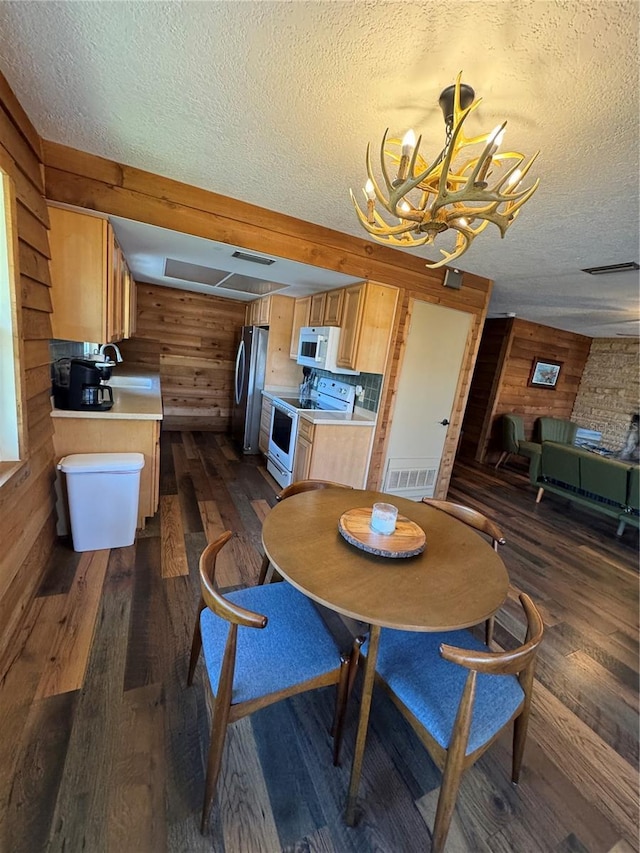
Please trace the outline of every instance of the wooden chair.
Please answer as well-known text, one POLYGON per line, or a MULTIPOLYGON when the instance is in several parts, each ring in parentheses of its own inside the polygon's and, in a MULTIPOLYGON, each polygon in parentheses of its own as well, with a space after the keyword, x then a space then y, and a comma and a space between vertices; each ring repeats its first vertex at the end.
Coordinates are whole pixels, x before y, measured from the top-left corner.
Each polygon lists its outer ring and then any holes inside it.
POLYGON ((375 677, 388 691, 393 701, 412 726, 443 774, 432 838, 432 853, 441 853, 444 849, 462 775, 489 747, 509 723, 514 722, 512 781, 518 783, 526 738, 532 693, 536 654, 543 635, 543 623, 538 611, 528 595, 520 594, 520 600, 526 614, 527 628, 524 644, 513 651, 492 652, 466 630, 434 634, 410 632, 382 629, 375 677))
POLYGON ((228 530, 206 547, 201 556, 199 566, 202 597, 199 604, 193 636, 187 684, 191 685, 202 648, 214 703, 201 826, 204 833, 213 801, 220 769, 227 725, 264 707, 299 693, 333 684, 338 686, 332 731, 334 738, 333 764, 339 761, 344 714, 355 670, 350 674, 350 662, 356 667, 362 638, 355 640, 351 655, 340 655, 330 633, 309 599, 289 584, 275 584, 246 588, 222 596, 214 586, 217 555, 232 535, 228 530))
MULTIPOLYGON (((506 541, 497 525, 478 511, 460 504, 424 497, 422 502, 443 511, 491 538, 493 548, 497 553, 499 545, 504 545, 506 541)), ((485 642, 488 647, 492 642, 495 618, 491 616, 485 623, 485 642)))
MULTIPOLYGON (((332 488, 352 489, 352 486, 331 481, 315 479, 306 479, 297 481, 284 488, 276 497, 276 501, 281 501, 296 494, 319 489, 332 488)), ((261 566, 257 583, 261 585, 273 579, 274 571, 270 564, 269 557, 265 554, 261 566)))

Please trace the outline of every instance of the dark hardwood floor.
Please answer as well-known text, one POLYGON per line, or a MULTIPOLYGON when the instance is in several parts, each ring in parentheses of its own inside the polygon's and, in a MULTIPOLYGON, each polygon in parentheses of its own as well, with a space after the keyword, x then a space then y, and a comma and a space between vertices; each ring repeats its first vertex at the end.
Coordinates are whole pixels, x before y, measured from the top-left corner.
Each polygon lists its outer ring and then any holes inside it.
MULTIPOLYGON (((329 728, 333 706, 332 688, 290 699, 234 724, 230 729, 217 799, 207 838, 198 833, 209 725, 202 664, 191 689, 185 683, 197 593, 197 560, 206 542, 227 527, 235 533, 221 560, 220 577, 226 588, 255 583, 261 559, 260 523, 274 502, 275 486, 258 458, 240 459, 224 437, 205 433, 166 433, 162 435, 161 510, 130 548, 75 554, 67 543, 58 544, 39 593, 28 613, 0 687, 0 849, 1 853, 215 851, 219 853, 370 853, 410 853, 428 850, 441 777, 412 731, 381 692, 375 692, 360 793, 358 826, 348 829, 342 820, 355 732, 357 701, 351 704, 340 769, 332 767, 329 728)), ((520 786, 510 785, 510 737, 501 739, 464 777, 447 849, 453 853, 481 851, 625 853, 638 850, 638 533, 630 529, 617 539, 613 522, 548 495, 539 506, 523 471, 456 464, 449 497, 486 512, 501 526, 507 540, 502 552, 513 587, 498 620, 496 640, 503 645, 523 638, 517 591, 528 591, 543 612, 546 633, 539 659, 532 717, 520 786)))

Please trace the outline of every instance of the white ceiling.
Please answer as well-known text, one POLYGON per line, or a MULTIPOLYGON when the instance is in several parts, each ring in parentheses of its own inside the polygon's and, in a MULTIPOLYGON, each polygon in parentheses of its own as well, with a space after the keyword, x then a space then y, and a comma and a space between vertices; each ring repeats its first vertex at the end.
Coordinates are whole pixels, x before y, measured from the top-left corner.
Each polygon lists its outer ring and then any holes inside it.
MULTIPOLYGON (((359 193, 365 179, 365 148, 370 141, 375 155, 385 128, 398 137, 410 126, 423 135, 423 153, 431 159, 444 143, 444 128, 437 97, 459 72, 484 101, 469 119, 469 132, 482 133, 508 119, 505 146, 528 154, 541 150, 532 174, 542 182, 503 241, 491 224, 457 264, 496 281, 489 315, 512 312, 526 319, 590 335, 607 337, 635 331, 638 308, 638 272, 595 277, 580 272, 581 268, 639 260, 638 119, 638 0, 552 0, 388 2, 361 0, 341 2, 6 2, 0 2, 0 67, 39 133, 47 139, 364 238, 351 206, 349 187, 359 193)), ((440 257, 434 249, 420 249, 425 259, 440 257)))

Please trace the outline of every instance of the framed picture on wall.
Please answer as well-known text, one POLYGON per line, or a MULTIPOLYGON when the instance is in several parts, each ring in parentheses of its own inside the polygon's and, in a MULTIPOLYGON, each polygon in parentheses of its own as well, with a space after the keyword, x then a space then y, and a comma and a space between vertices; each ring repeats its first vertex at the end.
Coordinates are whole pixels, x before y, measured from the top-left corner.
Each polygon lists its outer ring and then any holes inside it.
POLYGON ((536 357, 533 361, 531 372, 528 383, 529 386, 552 389, 556 387, 559 375, 563 362, 555 361, 543 358, 536 357))

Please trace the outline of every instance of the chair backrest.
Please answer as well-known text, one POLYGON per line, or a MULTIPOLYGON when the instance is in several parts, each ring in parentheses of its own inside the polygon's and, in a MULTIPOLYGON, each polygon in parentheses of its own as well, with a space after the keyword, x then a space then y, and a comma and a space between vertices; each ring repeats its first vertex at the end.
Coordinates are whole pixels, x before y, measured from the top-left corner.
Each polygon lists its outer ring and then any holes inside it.
POLYGON ((521 415, 511 413, 507 413, 502 416, 502 433, 503 445, 502 449, 510 453, 518 453, 519 446, 519 442, 525 439, 523 419, 521 415))
POLYGON ((281 501, 296 494, 319 489, 334 488, 352 489, 352 486, 331 481, 316 479, 297 480, 285 488, 276 496, 276 500, 281 501))
POLYGON ((461 521, 471 527, 491 537, 494 550, 498 551, 498 545, 505 545, 505 540, 501 531, 497 525, 491 520, 478 511, 466 506, 452 502, 424 497, 422 502, 438 509, 461 521))
POLYGON ((198 617, 204 608, 207 607, 218 616, 235 625, 259 628, 265 628, 268 619, 262 615, 233 604, 222 596, 215 587, 215 575, 217 555, 233 534, 229 531, 225 531, 220 537, 206 547, 200 556, 199 569, 201 588, 201 599, 198 613, 198 617))
POLYGON ((541 442, 550 441, 573 445, 575 441, 576 434, 578 429, 578 424, 566 419, 551 417, 540 417, 538 420, 538 434, 541 442))
POLYGON ((517 675, 524 695, 522 712, 527 719, 531 702, 536 655, 543 636, 543 621, 537 609, 530 598, 522 592, 519 597, 527 618, 527 629, 524 644, 514 650, 501 652, 487 652, 467 650, 443 644, 440 645, 440 654, 446 660, 469 670, 458 707, 453 730, 449 743, 448 751, 461 756, 466 754, 472 720, 478 674, 496 676, 510 676, 517 675))
POLYGON ((510 675, 524 673, 532 669, 539 646, 542 640, 544 629, 542 619, 538 610, 528 595, 521 593, 519 597, 527 619, 527 629, 524 643, 516 649, 502 652, 486 652, 466 650, 444 644, 440 645, 440 653, 444 659, 469 669, 471 673, 482 673, 496 675, 510 675))

